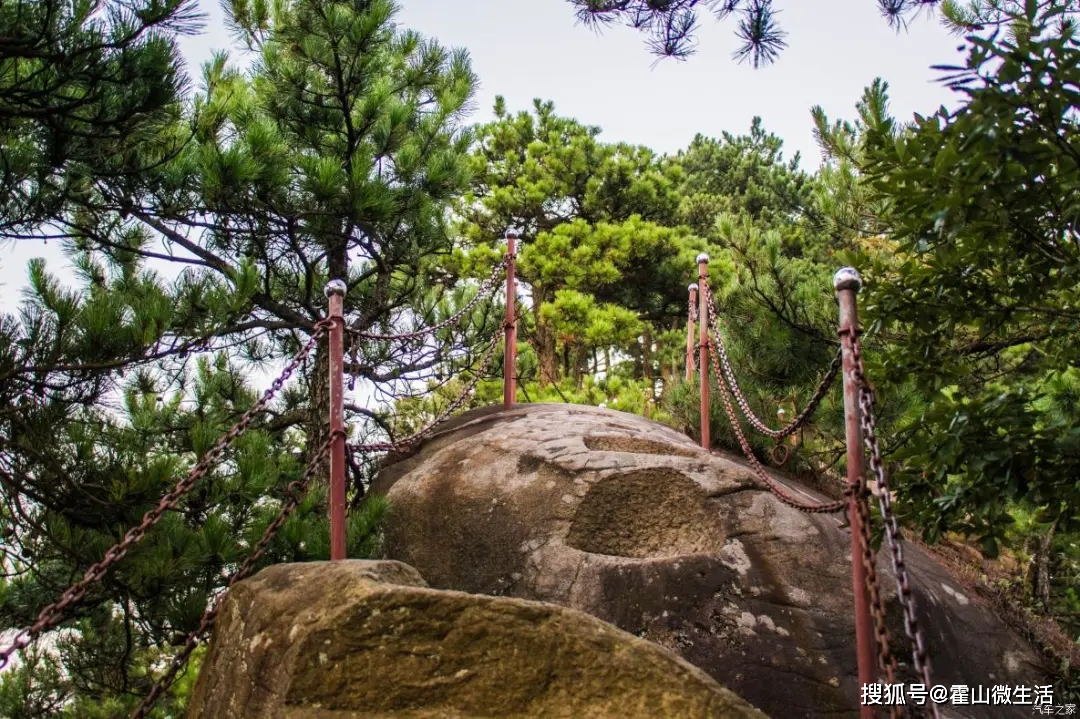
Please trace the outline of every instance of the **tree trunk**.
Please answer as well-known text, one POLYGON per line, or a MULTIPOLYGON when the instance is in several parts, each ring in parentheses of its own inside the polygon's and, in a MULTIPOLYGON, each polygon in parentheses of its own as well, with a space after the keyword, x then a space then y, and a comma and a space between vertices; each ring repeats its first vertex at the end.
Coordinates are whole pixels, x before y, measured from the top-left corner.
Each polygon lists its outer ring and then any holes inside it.
POLYGON ((536 344, 535 348, 538 358, 540 374, 539 381, 540 386, 558 383, 557 353, 557 347, 554 329, 546 323, 541 321, 541 309, 547 301, 546 293, 540 288, 534 285, 533 290, 533 307, 536 331, 536 344))
POLYGON ((572 371, 574 383, 577 390, 582 390, 584 374, 588 371, 588 348, 583 345, 579 345, 573 353, 572 371))
POLYGON ((650 327, 646 325, 643 331, 643 341, 642 356, 643 374, 648 386, 648 398, 655 400, 655 385, 652 361, 652 336, 650 327))
POLYGON ((1035 538, 1034 574, 1033 591, 1034 598, 1039 601, 1045 612, 1050 610, 1050 594, 1051 586, 1050 567, 1051 549, 1056 528, 1056 519, 1044 536, 1035 538))

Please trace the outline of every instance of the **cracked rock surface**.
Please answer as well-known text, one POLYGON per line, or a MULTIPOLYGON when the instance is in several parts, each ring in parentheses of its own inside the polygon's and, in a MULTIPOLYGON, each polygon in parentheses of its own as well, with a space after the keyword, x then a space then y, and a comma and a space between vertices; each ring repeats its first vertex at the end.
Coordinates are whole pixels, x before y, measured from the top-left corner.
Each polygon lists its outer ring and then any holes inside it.
MULTIPOLYGON (((460 416, 413 454, 383 469, 372 487, 392 502, 387 532, 387 555, 417 568, 432 587, 545 601, 581 610, 673 651, 770 715, 777 717, 856 717, 860 693, 856 671, 849 533, 834 516, 808 515, 781 504, 740 465, 707 453, 682 434, 638 416, 585 406, 539 404, 516 406, 508 411, 479 410, 460 416)), ((934 684, 980 686, 1046 684, 1037 657, 1031 648, 925 553, 908 544, 905 549, 925 637, 933 660, 934 684)), ((905 665, 910 662, 889 562, 883 553, 878 564, 903 683, 918 681, 905 665)), ((971 719, 1030 716, 1031 706, 967 706, 944 707, 943 716, 971 719)))
POLYGON ((719 719, 765 719, 764 715, 675 654, 626 633, 591 616, 551 604, 430 589, 415 570, 398 562, 347 561, 275 565, 234 586, 225 598, 210 647, 191 700, 188 719, 479 719, 544 717, 554 719, 653 719, 657 717, 707 717, 719 719))

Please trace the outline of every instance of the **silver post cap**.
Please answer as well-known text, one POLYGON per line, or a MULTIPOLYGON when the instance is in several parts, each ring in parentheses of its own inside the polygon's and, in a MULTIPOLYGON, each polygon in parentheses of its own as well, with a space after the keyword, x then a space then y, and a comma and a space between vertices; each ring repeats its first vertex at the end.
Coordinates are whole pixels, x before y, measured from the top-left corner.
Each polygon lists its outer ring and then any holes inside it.
POLYGON ((834 276, 833 282, 835 291, 851 289, 857 292, 862 288, 862 281, 860 273, 854 267, 844 267, 837 271, 834 276))
POLYGON ((347 287, 346 283, 340 279, 333 279, 327 283, 324 292, 327 298, 333 295, 345 295, 347 287))
POLYGON ((698 264, 705 263, 709 263, 709 255, 706 253, 701 253, 697 256, 696 261, 698 264))
POLYGON ((518 239, 520 236, 519 231, 511 229, 506 231, 505 236, 508 239, 518 239))
POLYGON ((698 286, 697 283, 690 283, 687 288, 688 292, 694 292, 698 290, 698 286))

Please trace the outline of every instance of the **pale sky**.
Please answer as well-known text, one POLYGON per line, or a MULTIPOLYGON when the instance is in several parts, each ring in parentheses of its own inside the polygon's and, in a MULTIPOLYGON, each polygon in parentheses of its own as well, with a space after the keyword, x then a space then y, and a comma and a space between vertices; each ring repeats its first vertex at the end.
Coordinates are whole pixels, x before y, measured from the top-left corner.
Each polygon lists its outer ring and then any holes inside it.
MULTIPOLYGON (((533 97, 554 101, 557 112, 603 128, 603 139, 645 144, 660 152, 674 152, 687 145, 697 132, 716 136, 725 130, 740 135, 748 130, 752 116, 761 115, 766 129, 784 138, 787 157, 799 150, 805 168, 815 169, 820 157, 813 139, 809 108, 821 104, 831 118, 854 118, 854 105, 865 87, 878 75, 889 82, 893 113, 904 121, 917 111, 925 114, 950 101, 950 93, 935 82, 930 65, 955 63, 959 39, 948 35, 934 18, 920 17, 907 32, 895 33, 880 16, 875 0, 777 0, 789 45, 772 67, 756 70, 730 59, 737 44, 731 20, 720 24, 705 16, 698 38, 698 52, 686 61, 657 60, 647 52, 643 37, 630 29, 612 28, 597 36, 591 29, 577 24, 572 6, 562 0, 405 0, 398 22, 451 46, 468 48, 481 83, 476 102, 475 122, 490 120, 495 95, 504 95, 512 112, 530 108, 533 97)), ((50 268, 62 277, 69 276, 58 246, 21 242, 0 247, 0 307, 11 312, 25 285, 26 261, 33 257, 45 257, 50 268)), ((198 80, 201 65, 215 50, 231 44, 218 2, 202 0, 207 25, 203 35, 180 40, 190 73, 198 80)))

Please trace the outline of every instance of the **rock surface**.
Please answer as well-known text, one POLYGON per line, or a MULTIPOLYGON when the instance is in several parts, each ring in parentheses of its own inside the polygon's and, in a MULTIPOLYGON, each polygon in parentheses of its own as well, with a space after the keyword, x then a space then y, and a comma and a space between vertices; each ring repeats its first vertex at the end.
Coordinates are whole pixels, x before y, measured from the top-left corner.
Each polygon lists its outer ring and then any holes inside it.
MULTIPOLYGON (((707 453, 682 434, 640 417, 589 406, 521 404, 506 412, 483 410, 462 416, 409 457, 382 470, 373 487, 389 496, 388 556, 416 567, 433 587, 540 600, 579 609, 675 651, 769 715, 777 717, 856 717, 860 693, 856 671, 849 533, 835 516, 807 515, 781 504, 740 465, 707 453)), ((1045 684, 1033 650, 923 551, 905 546, 924 633, 933 659, 935 684, 980 686, 1045 684)), ((878 557, 899 661, 909 657, 887 560, 878 557)), ((1028 717, 1031 706, 947 706, 943 717, 1028 717)))
POLYGON ((554 605, 429 589, 415 569, 396 562, 348 562, 276 565, 233 587, 224 601, 209 650, 192 697, 188 719, 362 719, 380 717, 419 719, 513 718, 544 717, 572 719, 683 717, 765 719, 764 715, 676 655, 585 614, 554 605))

